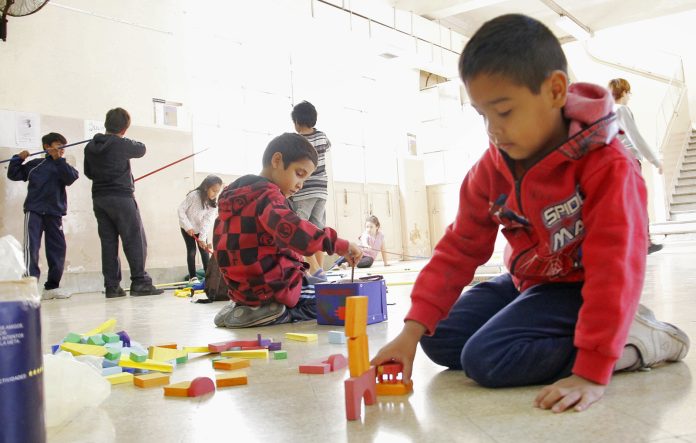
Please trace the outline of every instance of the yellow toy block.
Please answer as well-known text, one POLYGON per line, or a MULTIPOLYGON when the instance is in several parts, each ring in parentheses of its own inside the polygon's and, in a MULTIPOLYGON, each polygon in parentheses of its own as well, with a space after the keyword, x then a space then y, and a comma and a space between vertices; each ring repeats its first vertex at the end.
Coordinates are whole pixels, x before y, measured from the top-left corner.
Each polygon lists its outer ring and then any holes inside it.
POLYGON ((244 385, 248 384, 248 380, 247 375, 245 371, 236 371, 231 373, 216 375, 215 379, 216 385, 218 388, 231 386, 244 385))
POLYGON ((221 354, 222 357, 233 357, 251 359, 269 359, 269 353, 268 349, 260 349, 258 350, 247 350, 227 351, 223 351, 221 354))
POLYGON ((173 365, 168 363, 148 359, 143 362, 137 362, 133 361, 127 356, 122 355, 118 366, 139 369, 143 369, 155 371, 166 372, 173 372, 173 365))
POLYGON ((179 357, 180 357, 181 351, 177 349, 167 348, 162 347, 150 346, 148 349, 148 357, 153 360, 160 361, 167 361, 174 360, 179 357))
POLYGON ((364 296, 352 296, 346 298, 346 304, 345 333, 346 337, 352 338, 368 334, 367 333, 367 329, 368 297, 364 296))
POLYGON ((181 382, 164 386, 164 395, 167 396, 184 397, 188 397, 188 391, 191 385, 191 381, 184 381, 181 382))
POLYGON ((215 369, 226 370, 233 370, 245 368, 250 366, 250 363, 248 359, 240 358, 230 358, 226 359, 222 359, 213 361, 213 366, 215 369))
POLYGON ((113 385, 128 383, 133 383, 134 375, 128 372, 119 373, 110 375, 103 377, 113 385))
POLYGON ((97 327, 85 333, 80 335, 87 337, 99 334, 106 332, 114 332, 116 324, 116 319, 110 319, 97 327))
POLYGON ((362 335, 358 337, 348 339, 348 363, 351 377, 359 377, 370 368, 369 362, 368 341, 367 335, 362 335))
POLYGON ((108 351, 104 346, 91 345, 87 344, 65 342, 60 345, 60 349, 64 350, 71 353, 75 356, 80 355, 92 355, 101 357, 106 355, 108 351))
POLYGON ((147 388, 161 386, 170 384, 170 374, 165 374, 153 372, 155 373, 152 373, 137 375, 133 377, 133 381, 134 385, 143 388, 147 388))
POLYGON ((289 339, 290 340, 301 341, 305 342, 316 341, 318 340, 318 335, 312 333, 308 334, 298 333, 285 333, 285 338, 289 339))
POLYGON ((209 353, 211 352, 208 347, 209 346, 197 346, 195 347, 183 347, 183 350, 187 352, 188 353, 209 353))

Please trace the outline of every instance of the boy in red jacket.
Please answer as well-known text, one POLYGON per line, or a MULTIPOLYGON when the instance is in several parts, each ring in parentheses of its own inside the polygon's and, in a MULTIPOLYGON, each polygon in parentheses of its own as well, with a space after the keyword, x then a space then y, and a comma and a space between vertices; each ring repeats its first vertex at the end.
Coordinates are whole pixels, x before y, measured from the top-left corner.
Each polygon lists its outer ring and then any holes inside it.
POLYGON ((298 134, 285 133, 273 139, 266 148, 263 157, 263 168, 260 175, 246 175, 227 186, 221 193, 218 203, 218 217, 215 222, 213 242, 215 255, 232 301, 216 315, 214 322, 218 327, 238 328, 316 319, 316 304, 313 291, 301 290, 314 282, 305 272, 308 266, 301 258, 321 251, 343 255, 354 266, 363 254, 358 246, 338 237, 332 228, 319 229, 308 221, 300 219, 288 204, 287 198, 301 189, 305 181, 316 168, 318 160, 317 152, 307 139, 298 134))
POLYGON ((617 137, 618 129, 609 92, 598 86, 580 83, 568 86, 567 61, 555 36, 540 22, 522 15, 505 15, 485 23, 465 46, 458 66, 473 107, 483 116, 491 144, 488 150, 466 176, 461 187, 459 211, 416 281, 411 295, 412 305, 401 333, 378 353, 371 364, 395 360, 404 364, 404 380, 410 379, 417 343, 435 363, 459 370, 483 386, 498 387, 546 384, 534 401, 535 406, 559 412, 572 408, 582 411, 601 398, 614 371, 651 367, 661 362, 681 360, 688 352, 689 338, 675 326, 655 320, 650 310, 638 304, 644 279, 647 238, 646 189, 635 161, 629 157, 617 137), (510 272, 473 287, 460 297, 461 290, 472 281, 475 270, 491 257, 499 224, 508 242, 504 259, 510 272))

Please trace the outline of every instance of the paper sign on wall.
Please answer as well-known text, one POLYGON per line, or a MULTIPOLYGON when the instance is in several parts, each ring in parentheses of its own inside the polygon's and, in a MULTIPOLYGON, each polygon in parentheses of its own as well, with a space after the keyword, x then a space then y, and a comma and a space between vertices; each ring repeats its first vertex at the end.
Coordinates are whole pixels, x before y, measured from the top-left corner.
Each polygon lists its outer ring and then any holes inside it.
POLYGON ((15 115, 15 143, 16 147, 32 148, 41 146, 41 139, 40 118, 39 114, 33 113, 17 112, 15 115))
POLYGON ((104 134, 106 132, 104 124, 102 121, 90 120, 84 120, 84 139, 92 139, 96 134, 100 133, 104 134))

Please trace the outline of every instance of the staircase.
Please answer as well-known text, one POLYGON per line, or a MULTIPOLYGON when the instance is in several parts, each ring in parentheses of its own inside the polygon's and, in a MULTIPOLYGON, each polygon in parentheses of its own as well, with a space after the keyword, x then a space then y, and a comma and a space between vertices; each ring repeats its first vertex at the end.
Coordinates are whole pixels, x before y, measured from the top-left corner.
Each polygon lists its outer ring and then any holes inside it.
POLYGON ((692 132, 691 137, 683 158, 680 171, 670 207, 671 220, 676 221, 696 221, 696 135, 692 132))

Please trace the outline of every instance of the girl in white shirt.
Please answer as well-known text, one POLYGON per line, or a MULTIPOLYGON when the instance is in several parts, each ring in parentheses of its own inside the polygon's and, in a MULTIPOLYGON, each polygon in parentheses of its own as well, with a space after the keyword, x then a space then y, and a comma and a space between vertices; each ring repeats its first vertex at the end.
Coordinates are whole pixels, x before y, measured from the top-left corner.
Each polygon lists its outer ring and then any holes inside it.
POLYGON ((217 215, 217 197, 222 187, 222 179, 214 175, 208 175, 197 188, 189 192, 184 200, 178 207, 178 215, 181 232, 185 242, 187 251, 187 262, 190 281, 197 282, 195 263, 196 245, 200 253, 204 269, 207 269, 209 258, 209 252, 212 248, 212 244, 208 239, 208 234, 217 215))

